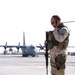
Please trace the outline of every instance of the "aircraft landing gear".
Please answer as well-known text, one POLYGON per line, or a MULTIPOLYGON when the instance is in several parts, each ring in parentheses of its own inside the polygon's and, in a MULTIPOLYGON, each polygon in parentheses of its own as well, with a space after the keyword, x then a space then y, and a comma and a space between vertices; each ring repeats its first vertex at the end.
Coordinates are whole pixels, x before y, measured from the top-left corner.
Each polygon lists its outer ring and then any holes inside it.
POLYGON ((28 57, 28 55, 26 54, 22 54, 22 57, 28 57))

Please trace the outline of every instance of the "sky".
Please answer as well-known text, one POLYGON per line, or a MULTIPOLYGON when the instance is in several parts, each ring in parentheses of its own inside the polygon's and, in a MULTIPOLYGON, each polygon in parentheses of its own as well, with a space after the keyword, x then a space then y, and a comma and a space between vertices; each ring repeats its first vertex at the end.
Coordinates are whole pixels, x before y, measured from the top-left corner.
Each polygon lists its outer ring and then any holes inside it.
MULTIPOLYGON (((40 42, 43 46, 44 44, 44 40, 46 39, 45 35, 46 31, 54 30, 53 29, 53 28, 50 23, 50 19, 52 15, 59 15, 61 17, 61 21, 63 22, 68 21, 75 21, 75 13, 74 9, 75 5, 74 0, 0 0, 0 45, 5 45, 5 43, 6 41, 8 45, 18 45, 18 43, 19 41, 22 46, 23 44, 23 32, 25 32, 25 36, 26 44, 28 45, 32 44, 33 45, 39 45, 40 42)), ((75 30, 74 29, 74 25, 75 23, 65 23, 66 27, 67 25, 68 27, 71 31, 70 38, 70 43, 68 44, 73 45, 74 45, 74 40, 75 36, 74 34, 75 30)))

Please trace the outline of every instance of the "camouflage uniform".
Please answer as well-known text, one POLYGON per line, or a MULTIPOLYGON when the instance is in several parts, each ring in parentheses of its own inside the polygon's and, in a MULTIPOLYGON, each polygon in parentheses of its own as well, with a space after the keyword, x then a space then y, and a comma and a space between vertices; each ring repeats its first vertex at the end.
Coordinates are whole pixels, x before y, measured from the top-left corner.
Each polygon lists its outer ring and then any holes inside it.
MULTIPOLYGON (((60 55, 58 54, 63 54, 61 55, 65 56, 65 62, 66 60, 66 48, 65 50, 61 50, 58 46, 53 46, 52 50, 51 48, 50 51, 50 57, 51 71, 51 75, 65 75, 65 66, 64 64, 64 68, 57 69, 57 67, 55 61, 56 56, 60 55)), ((58 33, 58 28, 54 29, 53 34, 55 38, 55 40, 57 40, 59 42, 63 42, 66 37, 68 36, 69 32, 69 31, 66 27, 62 27, 59 31, 58 33)))

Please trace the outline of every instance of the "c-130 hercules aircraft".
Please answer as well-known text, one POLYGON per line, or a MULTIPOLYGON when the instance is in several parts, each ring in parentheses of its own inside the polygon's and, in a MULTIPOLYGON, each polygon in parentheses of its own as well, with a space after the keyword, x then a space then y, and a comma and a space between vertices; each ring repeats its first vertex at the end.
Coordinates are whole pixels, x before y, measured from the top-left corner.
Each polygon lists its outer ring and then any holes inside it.
POLYGON ((25 57, 29 56, 29 55, 33 57, 37 56, 36 55, 36 47, 39 48, 41 49, 39 50, 43 50, 44 49, 44 45, 43 47, 40 43, 40 45, 35 47, 35 46, 32 45, 26 46, 25 41, 25 33, 23 31, 23 45, 19 45, 21 44, 19 42, 18 45, 7 45, 7 41, 5 45, 0 45, 0 47, 4 47, 4 53, 6 56, 6 48, 11 48, 9 49, 11 52, 12 48, 17 48, 18 52, 21 47, 22 52, 22 56, 25 57))

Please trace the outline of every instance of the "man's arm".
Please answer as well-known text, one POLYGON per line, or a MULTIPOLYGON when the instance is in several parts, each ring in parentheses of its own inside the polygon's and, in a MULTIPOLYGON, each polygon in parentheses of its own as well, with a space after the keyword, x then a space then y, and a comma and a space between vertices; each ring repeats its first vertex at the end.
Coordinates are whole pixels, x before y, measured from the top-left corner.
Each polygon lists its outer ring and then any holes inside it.
POLYGON ((62 27, 60 30, 56 29, 55 29, 53 33, 55 38, 58 42, 63 42, 68 36, 69 35, 69 31, 67 27, 62 27))

